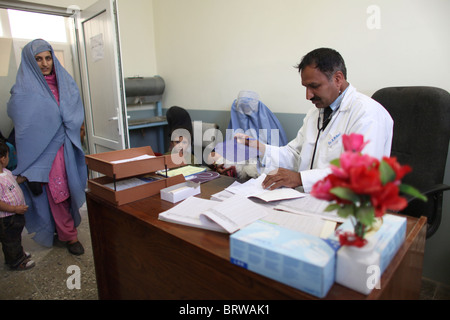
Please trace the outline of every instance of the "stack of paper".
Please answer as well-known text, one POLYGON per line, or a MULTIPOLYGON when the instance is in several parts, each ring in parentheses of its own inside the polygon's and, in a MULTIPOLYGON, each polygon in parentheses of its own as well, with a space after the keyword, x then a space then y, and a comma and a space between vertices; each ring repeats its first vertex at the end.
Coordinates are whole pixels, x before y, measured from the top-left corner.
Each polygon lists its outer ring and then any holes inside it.
POLYGON ((186 177, 206 171, 206 167, 200 167, 188 165, 181 167, 177 168, 168 170, 160 170, 156 172, 158 174, 163 176, 172 177, 177 175, 182 174, 186 177))
POLYGON ((261 220, 293 230, 299 231, 324 238, 328 237, 336 229, 336 221, 342 221, 334 212, 323 212, 328 202, 316 199, 309 195, 290 188, 282 188, 269 191, 263 189, 261 184, 266 175, 263 175, 256 179, 251 179, 244 183, 235 182, 227 188, 211 196, 211 200, 207 200, 193 197, 187 199, 178 205, 160 214, 158 219, 166 221, 217 231, 232 233, 257 220, 261 220), (253 201, 255 199, 263 200, 257 203, 253 201))
POLYGON ((191 197, 185 200, 178 205, 166 211, 159 214, 159 219, 162 220, 201 228, 224 232, 232 233, 249 224, 261 218, 265 217, 268 213, 266 209, 260 205, 253 202, 245 197, 238 195, 234 196, 221 202, 211 200, 207 200, 195 197, 191 197))
POLYGON ((283 201, 279 203, 275 206, 275 209, 289 212, 303 215, 319 217, 328 220, 338 222, 343 222, 345 219, 337 215, 337 210, 329 212, 324 210, 329 204, 329 202, 322 200, 316 198, 310 195, 305 195, 307 196, 301 198, 283 201))

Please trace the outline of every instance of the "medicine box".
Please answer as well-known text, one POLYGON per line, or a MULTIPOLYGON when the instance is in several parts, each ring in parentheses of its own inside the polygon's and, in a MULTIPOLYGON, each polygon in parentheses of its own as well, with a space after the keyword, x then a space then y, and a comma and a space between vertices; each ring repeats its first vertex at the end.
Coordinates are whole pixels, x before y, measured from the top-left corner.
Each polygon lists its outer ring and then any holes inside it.
POLYGON ((275 280, 298 289, 320 298, 325 297, 335 280, 335 254, 338 247, 333 241, 325 240, 315 236, 287 229, 276 225, 261 221, 257 221, 231 235, 230 240, 230 258, 232 263, 254 272, 275 280))
POLYGON ((191 196, 197 195, 201 192, 199 183, 195 183, 191 181, 180 183, 167 188, 161 189, 160 192, 162 201, 163 200, 175 203, 185 199, 191 196))

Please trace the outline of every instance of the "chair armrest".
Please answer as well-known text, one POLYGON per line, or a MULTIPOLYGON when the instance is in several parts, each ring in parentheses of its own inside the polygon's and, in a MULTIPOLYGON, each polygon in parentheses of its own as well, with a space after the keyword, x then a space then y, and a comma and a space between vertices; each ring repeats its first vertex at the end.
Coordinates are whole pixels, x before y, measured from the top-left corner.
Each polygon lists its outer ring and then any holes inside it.
MULTIPOLYGON (((429 195, 433 195, 438 193, 442 193, 445 191, 450 190, 450 186, 449 186, 445 184, 437 184, 420 191, 422 194, 428 197, 429 195)), ((414 200, 418 198, 411 196, 408 195, 404 197, 407 199, 408 202, 410 202, 414 200)))

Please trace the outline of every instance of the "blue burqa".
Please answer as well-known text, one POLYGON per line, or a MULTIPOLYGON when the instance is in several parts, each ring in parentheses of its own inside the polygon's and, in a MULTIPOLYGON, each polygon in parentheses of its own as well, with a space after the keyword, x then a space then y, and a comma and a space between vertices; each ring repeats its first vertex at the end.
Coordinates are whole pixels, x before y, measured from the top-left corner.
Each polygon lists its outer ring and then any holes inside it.
POLYGON ((257 93, 250 91, 241 91, 237 99, 232 104, 230 117, 231 117, 227 132, 227 140, 231 140, 233 138, 234 134, 238 132, 247 134, 265 143, 272 145, 283 146, 288 143, 285 132, 281 124, 277 118, 266 105, 261 102, 257 93))
MULTIPOLYGON (((87 179, 87 171, 80 136, 80 128, 84 120, 84 110, 79 91, 75 82, 68 72, 62 67, 49 43, 39 38, 29 43, 23 48, 21 64, 18 71, 15 85, 11 88, 11 97, 7 106, 8 115, 14 121, 18 164, 13 174, 25 176, 30 182, 48 183, 50 170, 57 152, 64 144, 64 152, 65 166, 70 194, 71 213, 77 228, 81 220, 79 209, 85 201, 85 190, 87 179), (45 51, 50 51, 53 58, 54 71, 56 75, 59 94, 59 106, 44 77, 35 59, 35 55, 45 51)), ((43 193, 37 196, 33 195, 26 183, 21 185, 29 208, 26 214, 26 227, 29 233, 35 233, 33 240, 45 246, 52 246, 55 229, 53 218, 50 209, 45 188, 43 188, 43 193)))

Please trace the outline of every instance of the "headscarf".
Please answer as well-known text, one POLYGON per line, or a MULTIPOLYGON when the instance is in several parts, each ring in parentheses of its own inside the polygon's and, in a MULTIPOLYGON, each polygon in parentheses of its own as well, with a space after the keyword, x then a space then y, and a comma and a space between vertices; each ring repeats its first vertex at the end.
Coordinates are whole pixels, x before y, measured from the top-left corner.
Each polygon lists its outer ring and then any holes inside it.
MULTIPOLYGON (((80 128, 84 120, 84 110, 77 84, 66 70, 61 65, 49 43, 41 39, 36 39, 27 44, 23 49, 21 62, 17 75, 15 84, 10 91, 11 97, 7 105, 7 113, 14 123, 18 164, 13 174, 25 176, 30 182, 37 182, 48 183, 49 173, 58 149, 64 144, 64 154, 65 164, 71 198, 72 209, 77 211, 85 201, 85 189, 87 178, 87 171, 80 136, 80 128), (53 58, 53 71, 56 75, 59 94, 59 106, 36 61, 35 56, 43 51, 50 51, 53 58)), ((75 223, 79 222, 78 217, 74 217, 75 223)))
POLYGON ((166 118, 168 123, 169 139, 171 136, 173 131, 177 129, 184 129, 188 131, 191 136, 191 142, 192 140, 192 132, 193 134, 192 122, 189 113, 184 109, 180 107, 176 106, 171 106, 168 110, 166 114, 166 118))
POLYGON ((284 130, 281 124, 277 118, 266 105, 261 102, 257 93, 252 91, 240 91, 238 97, 233 103, 231 109, 230 120, 228 128, 234 130, 227 130, 227 140, 231 140, 237 132, 245 133, 258 139, 264 143, 280 146, 286 145, 288 141, 284 130), (276 139, 272 134, 273 129, 278 130, 278 134, 276 139))

